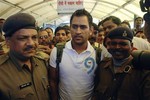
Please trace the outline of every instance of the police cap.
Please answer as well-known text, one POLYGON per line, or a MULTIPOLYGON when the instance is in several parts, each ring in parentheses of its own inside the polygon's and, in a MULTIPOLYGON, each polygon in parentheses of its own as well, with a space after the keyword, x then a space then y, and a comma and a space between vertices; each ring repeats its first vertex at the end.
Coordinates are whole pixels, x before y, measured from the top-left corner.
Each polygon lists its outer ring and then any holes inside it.
POLYGON ((3 25, 3 28, 2 28, 5 33, 5 37, 10 37, 17 31, 21 29, 35 29, 36 28, 35 24, 36 22, 35 18, 31 15, 26 13, 18 13, 13 15, 9 17, 8 17, 3 25))
POLYGON ((109 35, 108 33, 108 38, 113 39, 114 38, 121 39, 125 39, 131 41, 132 41, 133 37, 133 33, 131 29, 124 27, 119 27, 117 28, 113 29, 115 30, 110 31, 109 35))

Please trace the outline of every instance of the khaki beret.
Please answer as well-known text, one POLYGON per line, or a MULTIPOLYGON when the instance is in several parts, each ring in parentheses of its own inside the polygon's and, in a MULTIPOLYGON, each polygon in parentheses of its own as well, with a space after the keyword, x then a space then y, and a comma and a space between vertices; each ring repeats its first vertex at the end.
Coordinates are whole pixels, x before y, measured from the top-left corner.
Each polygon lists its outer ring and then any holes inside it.
POLYGON ((36 22, 35 18, 31 15, 26 13, 18 13, 13 15, 9 17, 8 17, 3 25, 2 30, 4 31, 5 35, 5 37, 10 37, 17 31, 21 29, 36 29, 35 22, 36 24, 36 22))
POLYGON ((125 39, 131 41, 132 41, 133 37, 133 33, 131 29, 124 27, 120 27, 116 28, 113 30, 109 32, 108 37, 108 38, 113 39, 114 38, 121 39, 125 39))

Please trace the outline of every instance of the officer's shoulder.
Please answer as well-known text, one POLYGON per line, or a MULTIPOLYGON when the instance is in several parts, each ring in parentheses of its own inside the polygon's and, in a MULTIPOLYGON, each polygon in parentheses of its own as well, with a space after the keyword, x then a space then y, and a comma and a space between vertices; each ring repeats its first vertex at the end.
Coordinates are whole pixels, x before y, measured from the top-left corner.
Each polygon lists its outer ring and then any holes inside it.
POLYGON ((1 55, 0 58, 0 65, 1 65, 6 62, 9 58, 8 54, 3 54, 5 55, 1 55))
POLYGON ((35 57, 33 58, 43 61, 47 61, 41 56, 36 55, 32 57, 35 57))

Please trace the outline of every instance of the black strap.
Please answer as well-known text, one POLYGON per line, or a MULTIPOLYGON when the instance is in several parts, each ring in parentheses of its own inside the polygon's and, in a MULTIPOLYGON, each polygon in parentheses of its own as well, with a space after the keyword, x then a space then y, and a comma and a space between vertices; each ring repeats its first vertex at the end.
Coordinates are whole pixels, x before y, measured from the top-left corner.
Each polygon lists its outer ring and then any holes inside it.
POLYGON ((131 66, 128 65, 133 58, 133 57, 130 56, 127 62, 124 63, 122 67, 124 67, 123 73, 117 73, 114 75, 114 79, 111 85, 107 88, 102 97, 102 100, 117 100, 118 91, 121 86, 122 83, 124 79, 127 74, 131 69, 131 66))
POLYGON ((57 83, 59 83, 59 63, 61 62, 64 46, 65 48, 65 43, 58 43, 56 46, 57 50, 56 63, 57 77, 57 83))
POLYGON ((123 72, 125 73, 119 73, 115 74, 115 77, 112 83, 112 85, 107 88, 103 95, 103 100, 117 100, 117 95, 119 87, 120 88, 125 76, 126 76, 127 73, 123 72))
POLYGON ((96 63, 99 64, 101 60, 101 53, 102 49, 99 47, 93 46, 94 50, 95 48, 96 54, 96 63))

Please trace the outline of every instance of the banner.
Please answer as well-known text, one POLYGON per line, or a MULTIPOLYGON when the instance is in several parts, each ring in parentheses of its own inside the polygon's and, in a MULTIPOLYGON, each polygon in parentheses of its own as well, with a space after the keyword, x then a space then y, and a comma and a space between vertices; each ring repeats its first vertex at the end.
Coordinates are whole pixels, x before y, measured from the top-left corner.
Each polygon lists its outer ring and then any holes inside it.
POLYGON ((57 8, 58 14, 70 14, 74 12, 75 10, 79 9, 83 9, 84 8, 83 5, 83 0, 57 0, 57 8))

